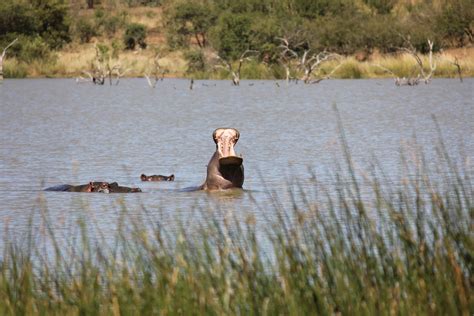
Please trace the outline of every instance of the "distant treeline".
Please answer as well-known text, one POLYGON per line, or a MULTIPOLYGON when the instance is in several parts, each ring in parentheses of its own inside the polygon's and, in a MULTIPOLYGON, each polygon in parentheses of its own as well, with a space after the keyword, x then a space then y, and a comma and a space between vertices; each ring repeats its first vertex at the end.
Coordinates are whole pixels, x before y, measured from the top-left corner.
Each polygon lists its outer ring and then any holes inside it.
POLYGON ((0 48, 18 36, 21 40, 11 51, 20 59, 26 61, 37 58, 47 58, 52 50, 59 49, 69 42, 87 42, 95 36, 119 37, 122 48, 146 47, 146 29, 144 25, 130 23, 127 18, 127 8, 135 6, 156 6, 162 8, 163 14, 157 20, 157 27, 166 38, 167 47, 176 50, 190 49, 189 57, 198 67, 200 56, 192 53, 204 48, 214 49, 223 59, 235 60, 247 49, 259 51, 259 58, 268 63, 276 63, 282 38, 289 39, 296 50, 326 50, 341 54, 369 54, 376 50, 385 53, 396 51, 408 41, 420 52, 427 52, 427 38, 435 41, 435 50, 445 47, 460 47, 472 44, 474 31, 474 2, 470 0, 238 0, 24 0, 1 0, 0 5, 0 48), (77 8, 93 10, 94 14, 78 15, 77 8))

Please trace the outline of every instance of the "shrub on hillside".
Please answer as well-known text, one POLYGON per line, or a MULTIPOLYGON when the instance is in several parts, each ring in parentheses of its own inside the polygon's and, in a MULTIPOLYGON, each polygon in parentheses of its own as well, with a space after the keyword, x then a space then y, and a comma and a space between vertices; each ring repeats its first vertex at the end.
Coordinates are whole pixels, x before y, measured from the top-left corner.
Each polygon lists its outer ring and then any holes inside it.
POLYGON ((206 66, 205 57, 202 51, 203 50, 191 50, 186 52, 184 56, 188 63, 187 73, 191 73, 198 72, 206 70, 206 66))
POLYGON ((60 48, 66 43, 71 42, 68 18, 68 7, 61 2, 54 0, 32 1, 31 2, 11 0, 2 0, 0 3, 0 37, 7 37, 14 33, 15 37, 19 35, 32 36, 40 36, 51 49, 56 49, 60 48))
POLYGON ((141 48, 146 48, 147 45, 145 41, 146 37, 146 26, 138 23, 132 23, 127 26, 123 39, 125 46, 126 49, 131 49, 131 50, 135 49, 137 45, 141 48))
POLYGON ((250 27, 252 20, 250 16, 245 14, 240 14, 222 13, 216 25, 211 32, 212 43, 214 48, 218 51, 220 56, 225 59, 229 59, 233 60, 239 57, 245 50, 250 48, 250 43, 251 31, 250 27))
POLYGON ((25 36, 21 36, 17 44, 13 47, 12 51, 19 61, 30 63, 36 60, 48 61, 53 61, 54 55, 51 50, 48 44, 41 37, 37 36, 33 36, 29 37, 25 36))
POLYGON ((112 15, 102 9, 98 9, 94 12, 94 16, 96 27, 102 35, 102 32, 109 36, 113 36, 119 29, 125 25, 125 22, 123 17, 119 15, 112 15))
POLYGON ((209 30, 217 18, 213 8, 195 1, 183 2, 177 2, 168 8, 165 12, 165 22, 167 29, 167 37, 171 47, 188 47, 193 40, 198 46, 202 48, 207 46, 207 39, 209 30))
POLYGON ((95 27, 89 20, 82 18, 77 21, 76 28, 77 35, 81 43, 88 43, 92 38, 93 37, 98 35, 95 27))

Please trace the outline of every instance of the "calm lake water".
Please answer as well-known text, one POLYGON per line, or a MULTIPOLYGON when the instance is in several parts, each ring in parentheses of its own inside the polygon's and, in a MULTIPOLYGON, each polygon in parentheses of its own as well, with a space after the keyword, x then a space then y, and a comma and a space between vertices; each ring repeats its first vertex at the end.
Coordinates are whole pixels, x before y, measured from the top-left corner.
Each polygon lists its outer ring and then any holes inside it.
POLYGON ((400 178, 400 151, 415 142, 426 152, 429 163, 435 155, 435 146, 439 138, 431 115, 435 115, 441 128, 447 149, 461 164, 474 157, 474 79, 467 79, 462 84, 458 80, 438 79, 429 84, 412 87, 395 87, 393 80, 328 80, 316 85, 290 84, 272 81, 243 81, 240 87, 232 87, 229 81, 196 81, 191 91, 188 80, 169 79, 159 83, 155 89, 150 89, 144 79, 122 80, 118 86, 79 84, 70 79, 37 79, 31 80, 6 80, 0 87, 0 235, 7 231, 22 234, 28 226, 28 219, 33 215, 33 225, 40 221, 38 212, 44 204, 54 225, 68 235, 79 216, 84 216, 105 232, 114 231, 123 203, 131 214, 145 208, 164 223, 177 217, 192 223, 196 209, 209 209, 253 214, 263 222, 273 214, 255 207, 255 203, 265 206, 271 203, 269 192, 276 194, 284 207, 292 204, 288 188, 295 183, 311 191, 314 173, 320 181, 331 183, 336 161, 343 162, 336 116, 333 105, 337 103, 356 169, 365 169, 376 159, 392 180, 400 178), (244 156, 245 174, 244 192, 223 193, 183 192, 179 189, 202 184, 206 175, 206 166, 215 148, 211 134, 216 127, 235 127, 242 133, 235 151, 244 156), (142 188, 142 194, 86 194, 41 191, 47 187, 60 184, 83 184, 91 181, 107 181, 142 188), (175 182, 140 182, 141 173, 175 175, 175 182))

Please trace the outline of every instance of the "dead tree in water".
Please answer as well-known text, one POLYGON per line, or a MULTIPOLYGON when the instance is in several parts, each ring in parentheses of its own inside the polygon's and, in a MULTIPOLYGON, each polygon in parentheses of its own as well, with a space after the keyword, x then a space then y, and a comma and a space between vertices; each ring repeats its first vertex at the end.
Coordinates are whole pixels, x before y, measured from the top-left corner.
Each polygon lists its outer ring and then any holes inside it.
POLYGON ((281 42, 280 46, 279 46, 282 50, 280 54, 279 62, 285 70, 285 79, 287 83, 288 84, 292 79, 296 79, 291 76, 292 64, 293 60, 298 58, 298 54, 292 49, 288 48, 290 47, 289 39, 285 37, 283 38, 278 38, 281 42))
POLYGON ((407 44, 407 47, 402 47, 397 50, 410 54, 415 60, 417 64, 417 68, 410 77, 401 77, 397 75, 389 69, 379 64, 375 64, 375 65, 393 76, 395 80, 395 84, 398 86, 415 86, 424 81, 426 85, 430 83, 436 69, 436 64, 433 60, 433 48, 434 42, 428 39, 429 53, 428 57, 429 65, 429 72, 426 72, 423 62, 421 58, 414 47, 411 43, 409 39, 404 38, 407 44))
POLYGON ((460 82, 463 82, 461 66, 460 65, 457 57, 456 56, 454 62, 452 62, 457 69, 458 77, 459 75, 460 82))
POLYGON ((159 80, 163 80, 164 76, 167 72, 167 70, 162 68, 159 62, 159 60, 161 57, 159 52, 156 52, 154 56, 153 62, 153 66, 151 71, 145 72, 144 76, 147 80, 148 84, 151 88, 155 88, 159 80))
POLYGON ((108 77, 109 85, 113 85, 114 77, 115 79, 115 85, 118 85, 120 81, 120 78, 124 76, 128 71, 128 69, 123 69, 119 62, 113 63, 113 59, 109 52, 109 48, 105 45, 94 45, 96 53, 95 58, 91 63, 91 70, 81 72, 89 78, 85 78, 81 76, 76 79, 76 82, 79 83, 90 82, 97 85, 104 85, 108 77))
POLYGON ((227 70, 232 76, 232 85, 237 86, 240 84, 241 70, 244 61, 250 61, 257 53, 258 55, 258 51, 254 50, 247 50, 243 53, 242 53, 239 59, 239 63, 237 69, 235 70, 233 69, 232 64, 228 61, 224 59, 219 56, 217 56, 217 58, 220 63, 221 64, 216 65, 215 68, 222 68, 227 70))
MULTIPOLYGON (((422 79, 426 84, 430 83, 432 77, 436 68, 436 63, 433 62, 433 48, 434 42, 428 39, 429 53, 429 69, 430 69, 429 73, 426 73, 424 67, 422 59, 419 56, 416 50, 412 44, 409 39, 406 39, 407 47, 400 48, 400 50, 409 54, 415 59, 418 66, 419 72, 416 78, 408 78, 406 81, 409 83, 411 80, 416 86, 422 79)), ((401 85, 405 82, 397 78, 396 83, 397 85, 401 85)))
POLYGON ((288 82, 292 79, 290 76, 291 72, 291 68, 294 68, 296 72, 300 74, 299 80, 302 80, 305 84, 312 83, 318 83, 325 79, 329 79, 334 72, 341 66, 340 62, 328 75, 315 78, 313 77, 319 68, 327 61, 339 59, 340 55, 328 52, 325 50, 318 53, 313 53, 305 41, 294 45, 291 44, 289 37, 278 38, 281 43, 278 47, 281 49, 280 58, 280 62, 285 69, 286 75, 286 81, 288 82), (303 53, 298 54, 298 50, 304 47, 303 53))
POLYGON ((4 48, 2 54, 0 56, 0 82, 3 81, 3 62, 5 59, 6 54, 8 49, 17 42, 18 38, 17 38, 14 40, 4 48))

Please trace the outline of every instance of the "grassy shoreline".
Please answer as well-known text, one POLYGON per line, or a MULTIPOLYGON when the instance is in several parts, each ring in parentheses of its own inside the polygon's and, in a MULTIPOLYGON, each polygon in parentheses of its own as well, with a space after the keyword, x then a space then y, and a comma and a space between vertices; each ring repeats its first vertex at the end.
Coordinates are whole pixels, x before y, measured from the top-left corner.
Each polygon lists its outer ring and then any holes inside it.
MULTIPOLYGON (((68 48, 55 54, 47 61, 38 60, 30 63, 20 62, 13 58, 7 59, 4 64, 5 78, 39 78, 43 77, 60 78, 76 78, 80 76, 84 76, 83 71, 89 70, 91 64, 95 57, 95 50, 92 44, 68 48)), ((341 59, 339 68, 332 74, 331 78, 338 79, 394 78, 385 68, 389 70, 399 77, 409 77, 418 71, 415 59, 406 53, 399 55, 374 55, 363 61, 358 61, 355 56, 346 56, 341 59)), ((437 67, 434 76, 436 78, 458 78, 458 71, 454 63, 457 56, 463 77, 474 77, 474 48, 464 48, 439 53, 434 56, 437 67)), ((166 77, 173 78, 220 79, 229 79, 229 74, 225 71, 211 71, 196 73, 187 73, 187 63, 183 56, 183 52, 177 51, 168 54, 159 60, 161 67, 167 70, 166 77)), ((118 58, 112 62, 121 65, 123 69, 129 69, 125 77, 143 77, 146 71, 150 71, 153 65, 154 51, 148 48, 148 50, 121 52, 118 58)), ((283 79, 283 68, 277 65, 268 67, 254 62, 243 64, 242 73, 242 79, 283 79)), ((320 76, 328 74, 338 63, 333 61, 322 65, 320 76)), ((425 65, 428 65, 428 57, 423 55, 422 59, 425 65)))

